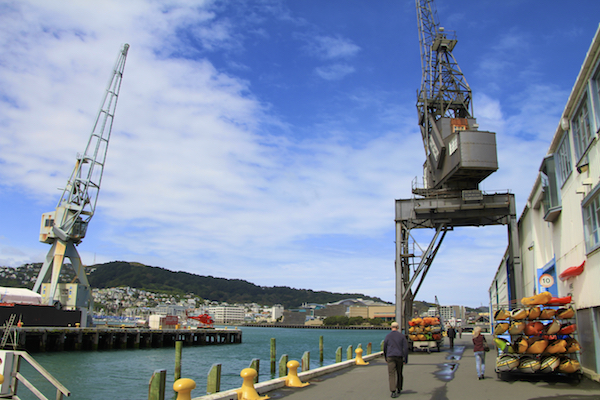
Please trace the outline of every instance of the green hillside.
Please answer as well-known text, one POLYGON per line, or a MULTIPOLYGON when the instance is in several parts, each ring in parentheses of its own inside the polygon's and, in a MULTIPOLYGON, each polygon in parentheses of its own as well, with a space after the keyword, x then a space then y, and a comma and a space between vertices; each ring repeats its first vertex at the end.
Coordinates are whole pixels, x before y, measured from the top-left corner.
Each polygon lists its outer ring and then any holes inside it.
POLYGON ((298 307, 303 303, 328 303, 350 298, 360 298, 381 301, 381 299, 356 293, 334 293, 304 289, 296 289, 282 286, 268 287, 262 287, 240 279, 228 279, 197 275, 185 272, 175 272, 159 267, 146 266, 138 263, 116 261, 104 264, 94 265, 90 267, 91 272, 88 277, 90 284, 94 288, 104 288, 126 286, 148 291, 185 294, 192 293, 205 299, 221 302, 234 303, 256 303, 264 305, 282 304, 286 309, 298 307))

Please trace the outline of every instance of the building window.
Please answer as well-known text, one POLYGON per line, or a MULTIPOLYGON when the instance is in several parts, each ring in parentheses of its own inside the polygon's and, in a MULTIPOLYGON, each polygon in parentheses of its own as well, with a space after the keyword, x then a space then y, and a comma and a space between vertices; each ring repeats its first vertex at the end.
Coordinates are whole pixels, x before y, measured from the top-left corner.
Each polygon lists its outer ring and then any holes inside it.
POLYGON ((570 175, 572 170, 571 155, 570 147, 569 138, 567 134, 565 134, 560 145, 559 146, 555 157, 556 157, 557 168, 558 186, 561 187, 570 175))
POLYGON ((596 249, 600 244, 600 234, 599 230, 600 224, 600 192, 594 191, 592 199, 584 200, 583 207, 584 228, 584 232, 586 245, 586 249, 588 253, 596 249))
POLYGON ((599 121, 600 113, 600 68, 593 79, 593 84, 594 96, 595 96, 592 100, 594 101, 595 105, 595 115, 596 127, 600 126, 600 119, 599 121))
POLYGON ((542 188, 544 193, 544 197, 543 201, 545 214, 543 219, 549 222, 553 222, 561 212, 562 208, 560 194, 560 188, 557 184, 557 175, 555 169, 555 155, 550 155, 545 158, 540 169, 542 188))
POLYGON ((592 134, 590 120, 589 116, 587 95, 585 95, 573 119, 572 124, 576 155, 578 160, 582 157, 594 136, 592 134))

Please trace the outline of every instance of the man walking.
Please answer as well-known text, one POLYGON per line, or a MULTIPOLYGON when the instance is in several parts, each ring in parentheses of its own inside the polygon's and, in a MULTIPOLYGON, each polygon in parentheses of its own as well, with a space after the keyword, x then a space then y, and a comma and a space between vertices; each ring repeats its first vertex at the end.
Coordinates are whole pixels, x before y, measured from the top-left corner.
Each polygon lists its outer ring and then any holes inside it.
POLYGON ((451 325, 450 325, 447 331, 447 335, 449 339, 450 343, 450 348, 453 349, 454 347, 454 340, 456 336, 456 332, 453 326, 451 325))
POLYGON ((387 334, 384 340, 383 350, 384 356, 388 366, 389 387, 391 392, 391 397, 394 398, 400 396, 403 385, 403 365, 408 362, 408 342, 405 335, 397 329, 400 327, 396 321, 391 324, 391 332, 387 334))

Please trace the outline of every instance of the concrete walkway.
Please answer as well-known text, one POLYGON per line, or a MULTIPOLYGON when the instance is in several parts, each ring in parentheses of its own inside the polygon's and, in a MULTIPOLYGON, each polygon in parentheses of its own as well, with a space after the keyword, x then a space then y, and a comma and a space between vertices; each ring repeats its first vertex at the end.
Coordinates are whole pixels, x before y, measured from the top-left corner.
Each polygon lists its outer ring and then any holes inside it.
MULTIPOLYGON (((494 350, 486 355, 486 379, 478 381, 470 333, 456 339, 454 351, 450 351, 447 340, 440 353, 411 353, 408 364, 404 368, 404 389, 399 399, 464 400, 583 400, 600 399, 600 383, 584 378, 579 382, 571 382, 562 380, 517 380, 508 382, 500 380, 494 370, 495 359, 494 350)), ((390 398, 387 376, 387 365, 382 357, 371 361, 368 366, 354 366, 329 375, 322 376, 310 381, 310 385, 304 388, 283 388, 266 393, 271 399, 300 400, 345 400, 358 399, 363 400, 390 398)), ((492 342, 488 336, 488 343, 492 342)))

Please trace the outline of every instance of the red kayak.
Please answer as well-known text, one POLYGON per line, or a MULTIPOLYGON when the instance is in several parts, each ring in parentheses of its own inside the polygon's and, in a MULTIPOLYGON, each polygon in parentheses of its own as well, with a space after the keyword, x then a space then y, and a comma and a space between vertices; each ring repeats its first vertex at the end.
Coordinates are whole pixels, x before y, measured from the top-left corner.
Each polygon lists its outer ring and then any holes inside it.
POLYGON ((581 265, 568 268, 559 275, 559 279, 562 281, 579 275, 583 272, 585 263, 585 259, 581 265))
POLYGON ((546 305, 565 305, 571 303, 572 299, 572 297, 570 296, 564 296, 566 297, 557 298, 553 297, 546 305))

